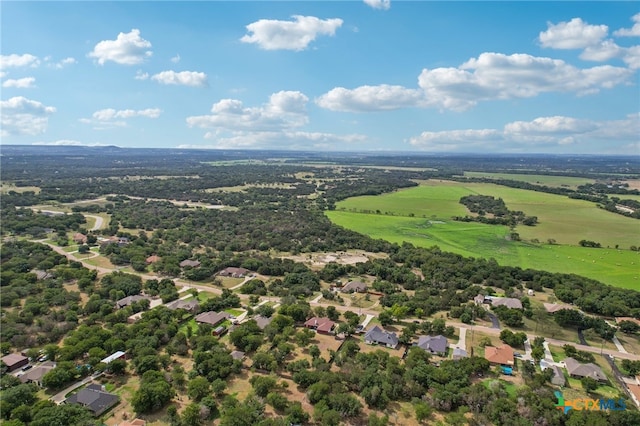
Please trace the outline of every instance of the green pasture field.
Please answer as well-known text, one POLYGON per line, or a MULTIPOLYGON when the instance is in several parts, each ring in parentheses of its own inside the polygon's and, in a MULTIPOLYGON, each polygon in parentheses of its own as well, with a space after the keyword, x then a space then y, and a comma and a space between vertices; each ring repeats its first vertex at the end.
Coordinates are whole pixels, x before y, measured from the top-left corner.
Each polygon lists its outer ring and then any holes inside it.
POLYGON ((599 209, 592 203, 581 200, 573 200, 556 195, 503 187, 491 184, 472 184, 429 180, 418 187, 379 196, 356 197, 339 202, 335 211, 327 212, 327 216, 336 224, 372 237, 398 243, 406 241, 418 246, 427 247, 437 246, 444 251, 457 253, 469 257, 495 258, 500 264, 556 272, 574 273, 616 286, 640 290, 640 253, 628 250, 631 245, 637 245, 639 224, 636 220, 599 209), (510 210, 523 210, 525 214, 538 216, 540 223, 534 227, 519 226, 516 230, 523 241, 512 241, 507 238, 510 232, 507 227, 468 222, 451 221, 450 216, 467 214, 466 208, 458 202, 459 198, 471 194, 484 194, 503 198, 510 210), (578 242, 583 239, 599 242, 605 247, 598 249, 579 247, 578 242), (548 239, 554 239, 558 244, 547 244, 548 239), (539 243, 531 242, 537 238, 539 243), (615 249, 617 243, 621 249, 615 249))
POLYGON ((497 179, 505 179, 526 182, 533 184, 554 187, 566 187, 572 189, 576 189, 578 186, 590 183, 595 183, 594 179, 578 177, 562 176, 540 175, 520 174, 498 173, 472 172, 464 172, 465 177, 497 179))

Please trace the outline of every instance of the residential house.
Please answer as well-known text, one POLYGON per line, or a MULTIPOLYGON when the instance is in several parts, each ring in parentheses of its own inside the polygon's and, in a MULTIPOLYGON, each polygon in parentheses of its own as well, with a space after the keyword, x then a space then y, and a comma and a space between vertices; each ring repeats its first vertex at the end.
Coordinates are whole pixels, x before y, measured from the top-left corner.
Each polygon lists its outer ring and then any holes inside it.
POLYGON ((328 318, 324 317, 318 318, 320 317, 313 317, 305 322, 304 325, 307 328, 315 330, 319 333, 324 334, 330 334, 335 326, 335 323, 328 318))
POLYGON ((81 233, 75 233, 73 237, 73 241, 77 244, 86 244, 87 240, 87 236, 81 233))
POLYGON ((370 344, 377 344, 384 345, 387 347, 395 349, 399 342, 397 335, 393 332, 389 332, 381 328, 376 325, 370 329, 366 332, 364 337, 365 343, 370 344))
POLYGON ((162 258, 156 255, 152 255, 148 257, 147 257, 145 261, 147 264, 151 264, 159 262, 161 259, 162 258))
POLYGON ((448 343, 446 337, 439 335, 437 336, 420 336, 418 341, 415 345, 428 352, 432 354, 437 354, 443 356, 447 353, 448 343))
POLYGON ((244 360, 245 356, 245 352, 235 350, 231 352, 231 355, 234 360, 240 360, 240 361, 244 360))
POLYGON ((549 369, 553 372, 551 379, 551 383, 555 385, 560 387, 565 386, 566 382, 564 375, 561 369, 556 365, 550 363, 544 359, 540 361, 540 367, 542 371, 549 369))
POLYGON ((119 402, 118 396, 105 391, 103 386, 96 384, 89 384, 84 388, 66 399, 64 403, 75 404, 79 404, 85 407, 91 411, 95 417, 99 416, 119 402))
POLYGON ((55 278, 55 276, 53 273, 41 270, 34 269, 34 270, 30 271, 35 274, 38 281, 39 280, 45 280, 51 278, 55 278))
POLYGON ((490 363, 495 365, 510 366, 514 366, 514 352, 513 348, 506 344, 498 347, 490 346, 485 346, 485 357, 490 363))
POLYGON ((366 293, 368 288, 367 284, 363 282, 359 281, 350 281, 339 290, 343 293, 351 293, 355 292, 360 293, 366 293))
POLYGON ((18 353, 13 353, 5 356, 0 359, 7 367, 7 371, 10 372, 27 365, 29 361, 27 357, 18 353))
POLYGON ((179 263, 179 266, 183 268, 188 266, 189 267, 196 268, 194 267, 199 267, 201 264, 202 263, 197 260, 191 260, 187 259, 182 261, 179 263))
POLYGON ((484 295, 480 294, 478 294, 473 300, 476 305, 481 305, 486 303, 490 303, 490 300, 485 297, 484 295))
POLYGON ((131 295, 133 296, 128 296, 117 301, 115 306, 119 309, 121 309, 132 304, 132 303, 137 302, 141 300, 151 300, 151 298, 147 296, 137 295, 131 295))
POLYGON ((607 377, 599 366, 595 364, 591 363, 582 364, 573 358, 569 357, 564 360, 564 362, 567 370, 570 376, 576 378, 590 377, 600 382, 607 382, 608 378, 607 377))
POLYGON ((215 327, 216 326, 224 321, 231 316, 226 312, 218 312, 210 311, 201 313, 194 318, 197 323, 207 324, 215 327))
POLYGON ((166 304, 165 306, 169 309, 172 310, 182 309, 186 310, 190 312, 195 312, 199 306, 198 300, 194 298, 189 300, 179 299, 166 304))
POLYGON ((261 315, 256 315, 258 316, 253 317, 257 324, 260 329, 263 330, 267 327, 266 326, 270 324, 272 320, 272 317, 265 317, 261 315))
POLYGON ((226 277, 239 278, 243 278, 248 275, 251 271, 245 268, 237 267, 227 267, 219 272, 218 275, 226 277))
POLYGON ((457 347, 456 346, 453 350, 452 357, 455 361, 456 360, 468 357, 467 351, 464 349, 457 347))
POLYGON ((19 378, 22 383, 34 383, 39 386, 43 387, 42 383, 42 379, 44 375, 56 367, 56 363, 50 361, 46 361, 40 365, 35 367, 21 375, 19 378))

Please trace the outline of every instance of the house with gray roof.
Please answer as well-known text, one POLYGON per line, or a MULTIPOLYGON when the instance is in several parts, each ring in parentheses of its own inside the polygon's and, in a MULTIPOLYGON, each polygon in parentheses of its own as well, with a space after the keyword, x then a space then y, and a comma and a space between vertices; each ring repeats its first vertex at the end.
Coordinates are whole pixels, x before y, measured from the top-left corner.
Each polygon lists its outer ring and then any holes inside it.
POLYGON ((141 300, 151 300, 151 298, 147 296, 137 295, 131 295, 133 296, 128 296, 121 299, 116 302, 117 309, 121 309, 132 304, 132 303, 137 302, 141 300))
POLYGON ((435 336, 420 336, 418 341, 415 345, 432 354, 443 355, 447 353, 448 343, 446 337, 440 335, 435 336))
POLYGON ((82 405, 92 412, 95 417, 99 416, 119 402, 118 396, 105 391, 104 387, 98 384, 89 384, 89 385, 66 399, 65 403, 82 405))
POLYGON ((44 375, 56 367, 56 363, 50 361, 46 361, 40 365, 33 368, 22 375, 19 378, 22 383, 34 383, 42 388, 42 379, 44 375))
POLYGON ((228 313, 223 311, 219 312, 210 311, 201 313, 195 317, 195 322, 200 323, 207 324, 215 327, 216 326, 224 321, 230 317, 228 313))
POLYGON ((492 307, 502 306, 506 306, 507 308, 514 309, 523 309, 522 303, 519 299, 506 297, 490 297, 492 307))
POLYGON ((270 324, 272 320, 272 317, 267 317, 260 315, 256 315, 258 316, 253 317, 257 324, 260 329, 263 330, 267 327, 266 326, 270 324))
POLYGON ((179 299, 166 304, 165 306, 169 309, 172 310, 182 309, 186 310, 190 312, 194 312, 199 306, 198 300, 194 298, 189 300, 179 299))
POLYGON ((573 358, 569 357, 564 360, 568 372, 571 377, 577 378, 590 377, 598 381, 603 382, 607 382, 608 378, 607 377, 599 366, 595 364, 591 363, 583 364, 573 358))
POLYGON ((456 347, 454 348, 453 349, 452 357, 455 361, 456 360, 468 357, 467 351, 464 349, 457 347, 456 347))
POLYGON ((363 293, 367 292, 367 288, 368 288, 366 283, 359 281, 350 281, 339 290, 343 293, 352 293, 354 292, 363 293))
POLYGON ((364 337, 365 343, 370 344, 376 344, 383 345, 387 347, 395 349, 399 342, 397 335, 393 332, 389 332, 381 328, 376 325, 370 329, 366 332, 364 337))

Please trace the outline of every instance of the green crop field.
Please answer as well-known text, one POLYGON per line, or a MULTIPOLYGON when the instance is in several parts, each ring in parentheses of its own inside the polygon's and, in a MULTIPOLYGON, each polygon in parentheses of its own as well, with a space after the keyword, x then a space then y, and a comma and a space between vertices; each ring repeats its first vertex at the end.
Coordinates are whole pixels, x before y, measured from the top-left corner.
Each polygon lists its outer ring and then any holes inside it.
POLYGON ((379 196, 355 197, 338 203, 336 211, 327 212, 328 217, 337 224, 372 237, 399 243, 406 241, 418 246, 428 247, 437 246, 444 251, 454 252, 465 256, 495 258, 500 264, 558 272, 576 273, 613 285, 640 290, 640 253, 628 250, 631 245, 638 245, 638 221, 601 210, 592 203, 549 194, 503 187, 491 184, 474 184, 440 181, 428 181, 417 187, 379 196), (523 241, 511 241, 507 238, 510 232, 507 227, 474 223, 452 221, 450 216, 467 214, 466 208, 458 202, 459 198, 471 194, 501 196, 510 210, 522 210, 525 214, 538 216, 540 223, 534 227, 518 226, 516 230, 523 241), (604 248, 597 249, 580 247, 577 243, 583 239, 600 242, 604 248), (557 244, 547 244, 549 239, 555 240, 557 244))
POLYGON ((496 179, 503 179, 526 182, 538 185, 543 185, 551 187, 567 187, 573 189, 577 188, 577 186, 595 182, 595 180, 587 178, 563 176, 539 175, 520 174, 498 173, 470 172, 465 172, 463 176, 470 177, 496 179))

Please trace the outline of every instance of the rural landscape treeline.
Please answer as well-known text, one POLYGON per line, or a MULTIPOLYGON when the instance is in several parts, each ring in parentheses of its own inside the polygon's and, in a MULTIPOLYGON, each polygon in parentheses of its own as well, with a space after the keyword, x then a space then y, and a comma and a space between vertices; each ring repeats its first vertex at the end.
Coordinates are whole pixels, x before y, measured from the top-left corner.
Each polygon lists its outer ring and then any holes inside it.
POLYGON ((632 389, 625 381, 640 372, 640 291, 639 270, 640 162, 637 158, 584 156, 424 156, 404 154, 342 154, 283 152, 3 146, 0 159, 2 187, 0 219, 2 224, 0 345, 3 356, 21 356, 43 375, 37 379, 21 380, 30 371, 3 363, 0 396, 0 423, 8 425, 118 425, 137 417, 150 425, 429 424, 458 425, 638 425, 640 421, 632 389), (578 380, 569 372, 564 397, 622 401, 625 410, 558 410, 552 371, 540 367, 548 349, 556 362, 567 356, 604 367, 608 381, 578 380), (533 193, 604 215, 605 221, 579 235, 550 227, 544 204, 533 193), (72 393, 90 387, 91 378, 115 402, 100 413, 72 399, 72 393), (507 370, 490 362, 487 349, 505 343, 526 354, 507 370), (445 351, 427 352, 418 345, 423 336, 438 336, 458 344, 468 355, 457 359, 451 342, 445 351), (478 246, 454 252, 436 244, 443 237, 476 239, 478 246), (398 339, 394 344, 371 346, 365 334, 374 325, 398 339), (430 185, 458 189, 444 198, 423 198, 430 185), (532 267, 541 254, 556 260, 554 268, 532 267), (506 263, 497 261, 491 250, 520 254, 506 263), (491 188, 506 188, 528 198, 525 204, 491 188), (326 335, 310 320, 327 318, 333 324, 326 335), (519 306, 491 306, 492 297, 515 300, 519 306), (391 237, 378 239, 375 226, 384 222, 391 237), (221 313, 214 324, 198 320, 205 313, 221 313), (622 230, 619 238, 607 231, 609 218, 622 230), (409 201, 375 201, 393 194, 409 201), (365 289, 341 291, 353 281, 365 289), (547 303, 559 306, 557 311, 544 310, 547 303), (619 343, 627 348, 618 359, 619 343), (110 354, 125 353, 112 361, 110 354))

